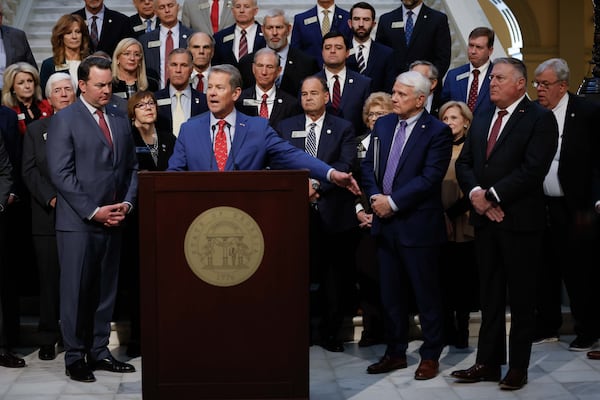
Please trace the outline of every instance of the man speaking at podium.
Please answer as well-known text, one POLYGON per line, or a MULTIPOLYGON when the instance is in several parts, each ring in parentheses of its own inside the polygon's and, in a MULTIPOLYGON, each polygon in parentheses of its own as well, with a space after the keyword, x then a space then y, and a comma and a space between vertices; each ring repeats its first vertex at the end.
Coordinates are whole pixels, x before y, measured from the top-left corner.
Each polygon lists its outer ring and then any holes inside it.
MULTIPOLYGON (((235 102, 241 94, 242 80, 240 72, 233 65, 223 64, 212 67, 208 77, 207 98, 209 112, 192 118, 181 126, 180 133, 175 145, 174 152, 169 161, 168 171, 215 171, 260 170, 268 166, 272 169, 308 169, 310 177, 322 181, 327 180, 356 194, 360 193, 357 183, 350 173, 339 171, 296 147, 280 137, 268 124, 268 120, 260 117, 250 117, 235 110, 235 102)), ((309 188, 309 195, 314 194, 309 188)))

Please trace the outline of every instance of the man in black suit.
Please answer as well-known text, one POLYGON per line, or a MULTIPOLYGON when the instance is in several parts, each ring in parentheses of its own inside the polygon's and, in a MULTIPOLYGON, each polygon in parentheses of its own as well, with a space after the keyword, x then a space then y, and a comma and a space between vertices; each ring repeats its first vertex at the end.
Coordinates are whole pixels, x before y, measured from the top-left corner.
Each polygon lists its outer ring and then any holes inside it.
POLYGON ((21 61, 27 62, 37 68, 37 64, 33 55, 25 33, 21 30, 9 26, 3 25, 3 6, 0 2, 0 44, 3 44, 6 59, 0 58, 0 91, 3 86, 3 73, 6 67, 14 63, 21 61))
MULTIPOLYGON (((436 66, 441 77, 445 75, 450 64, 451 54, 451 40, 447 16, 442 12, 432 9, 424 4, 422 0, 402 0, 402 5, 394 10, 384 14, 380 17, 375 41, 394 49, 391 75, 393 79, 400 73, 408 70, 410 63, 416 60, 426 60, 431 62, 436 66)), ((393 81, 386 83, 387 88, 393 87, 393 81)))
POLYGON ((167 68, 167 59, 171 50, 179 48, 187 48, 187 41, 193 32, 178 20, 178 16, 179 4, 173 0, 154 0, 154 9, 160 23, 157 29, 142 35, 138 39, 142 45, 144 53, 144 58, 148 75, 155 76, 160 78, 160 89, 164 88, 168 85, 167 68))
POLYGON ((189 38, 188 43, 188 49, 191 53, 193 57, 193 70, 190 79, 191 86, 201 93, 206 93, 208 82, 208 77, 211 66, 215 48, 215 42, 213 37, 207 33, 198 31, 193 33, 189 38))
POLYGON ((533 344, 558 340, 558 332, 562 324, 561 295, 563 282, 568 293, 576 337, 569 347, 570 351, 589 351, 594 347, 600 331, 597 308, 594 277, 597 267, 594 261, 597 238, 595 230, 597 225, 596 206, 600 201, 600 143, 597 129, 600 124, 600 108, 598 104, 577 96, 569 92, 569 67, 564 59, 555 58, 544 61, 536 69, 533 84, 537 91, 539 104, 553 112, 557 120, 559 129, 558 150, 544 181, 544 191, 546 203, 547 219, 543 250, 544 258, 538 276, 536 328, 533 344))
POLYGON ((111 62, 101 57, 88 57, 81 62, 78 71, 80 95, 77 101, 53 116, 48 129, 46 153, 50 177, 57 190, 56 215, 56 231, 60 269, 60 307, 61 327, 65 350, 66 373, 73 381, 95 382, 94 369, 120 373, 135 372, 134 366, 114 359, 108 348, 111 322, 116 297, 122 236, 121 226, 136 200, 138 167, 130 121, 117 110, 106 110, 111 93, 111 62))
POLYGON ((87 23, 90 34, 90 53, 100 50, 105 52, 112 56, 119 41, 124 38, 133 36, 133 30, 130 28, 129 17, 123 14, 105 7, 102 0, 84 0, 85 7, 72 13, 82 17, 87 23))
POLYGON ((409 70, 419 72, 431 82, 431 88, 425 104, 425 109, 433 116, 437 118, 441 104, 439 99, 440 97, 439 91, 435 90, 438 86, 439 82, 438 75, 439 77, 438 71, 434 64, 428 61, 422 60, 416 60, 409 65, 409 70))
POLYGON ((156 92, 155 95, 157 100, 158 112, 157 126, 163 130, 172 132, 177 137, 179 134, 179 130, 182 123, 194 116, 202 113, 208 110, 206 95, 190 87, 190 78, 193 67, 193 57, 188 49, 177 48, 171 52, 168 58, 168 63, 169 85, 165 88, 156 92))
POLYGON ((261 26, 255 19, 258 9, 257 0, 233 0, 232 5, 232 12, 236 23, 214 34, 216 44, 213 62, 215 65, 222 64, 230 64, 237 67, 239 60, 246 55, 266 46, 261 26))
MULTIPOLYGON (((353 283, 354 260, 353 253, 345 250, 356 246, 358 235, 358 226, 356 220, 354 206, 354 197, 350 192, 331 183, 311 180, 312 187, 316 192, 310 207, 309 226, 310 260, 311 282, 319 284, 318 295, 319 299, 317 307, 321 314, 319 329, 322 347, 333 352, 343 352, 344 348, 340 335, 344 312, 344 307, 348 301, 349 289, 353 283)), ((281 121, 276 129, 282 137, 297 147, 341 171, 349 172, 356 157, 355 135, 352 124, 325 111, 329 96, 326 82, 321 78, 314 76, 305 79, 301 87, 301 102, 304 113, 281 121)))
POLYGON ((323 70, 314 75, 325 79, 328 85, 330 93, 330 97, 327 107, 328 113, 344 118, 352 123, 357 134, 364 132, 365 128, 364 122, 362 118, 362 109, 365 102, 371 91, 371 79, 347 68, 345 63, 349 53, 349 46, 348 41, 341 33, 332 31, 323 36, 322 49, 324 64, 323 70))
MULTIPOLYGON (((56 189, 50 179, 47 163, 46 147, 47 129, 52 117, 36 120, 28 125, 24 136, 22 174, 23 180, 31 195, 31 212, 33 243, 39 275, 40 289, 39 340, 40 348, 38 356, 41 360, 53 360, 56 356, 55 346, 60 338, 59 319, 59 278, 60 272, 58 258, 55 228, 56 189)), ((75 92, 70 75, 63 72, 56 72, 49 77, 46 87, 46 97, 52 106, 55 113, 65 108, 76 100, 75 92)))
POLYGON ((375 17, 376 17, 375 9, 368 3, 364 2, 360 2, 353 5, 350 11, 350 20, 348 22, 353 34, 352 45, 349 56, 346 61, 346 66, 350 69, 360 73, 372 79, 371 88, 372 92, 381 91, 385 91, 390 92, 391 88, 386 86, 386 82, 393 81, 394 77, 390 77, 391 72, 390 65, 390 58, 393 50, 389 47, 376 42, 371 39, 371 33, 376 25, 375 17))
POLYGON ((500 388, 506 390, 518 390, 526 384, 535 324, 535 295, 538 269, 542 259, 542 238, 546 219, 543 186, 543 181, 557 149, 558 127, 552 112, 529 100, 526 95, 527 73, 523 62, 514 58, 499 58, 494 61, 490 85, 490 97, 496 108, 489 113, 476 114, 460 155, 455 164, 457 176, 462 192, 469 197, 472 207, 471 222, 475 228, 475 248, 480 282, 482 323, 480 328, 476 362, 471 368, 451 372, 460 382, 499 381, 501 376, 501 365, 506 364, 506 328, 505 316, 507 301, 511 311, 511 327, 509 337, 509 370, 500 383, 500 388))
MULTIPOLYGON (((291 29, 291 25, 284 11, 285 10, 275 8, 267 11, 264 17, 262 28, 267 47, 277 52, 279 56, 282 69, 276 80, 276 86, 286 92, 294 96, 299 94, 300 86, 303 79, 318 72, 320 68, 315 58, 310 56, 297 48, 290 47, 288 39, 291 29)), ((256 83, 252 71, 253 60, 254 55, 251 53, 241 59, 238 67, 244 80, 244 89, 251 87, 256 83)))
POLYGON ((139 38, 142 34, 147 33, 155 29, 159 26, 160 22, 154 10, 153 0, 133 0, 133 3, 138 12, 135 14, 129 17, 130 27, 132 33, 132 37, 139 38))
POLYGON ((25 366, 25 361, 11 352, 7 342, 5 331, 4 314, 2 308, 2 299, 6 286, 12 284, 11 282, 6 282, 3 277, 6 266, 6 261, 5 257, 8 251, 7 246, 7 225, 5 220, 6 216, 5 211, 8 205, 13 183, 12 178, 13 171, 9 156, 4 144, 4 135, 2 131, 7 128, 8 116, 13 120, 13 126, 14 132, 17 132, 17 124, 16 113, 7 107, 0 105, 0 209, 0 311, 0 366, 11 368, 20 368, 25 366))
POLYGON ((296 98, 280 89, 275 86, 275 81, 281 69, 279 64, 280 60, 276 52, 268 48, 263 48, 254 53, 254 61, 252 67, 252 71, 256 82, 255 86, 243 90, 240 96, 236 102, 236 108, 241 112, 250 116, 259 116, 268 118, 270 126, 276 126, 278 122, 289 117, 302 113, 301 109, 296 98))

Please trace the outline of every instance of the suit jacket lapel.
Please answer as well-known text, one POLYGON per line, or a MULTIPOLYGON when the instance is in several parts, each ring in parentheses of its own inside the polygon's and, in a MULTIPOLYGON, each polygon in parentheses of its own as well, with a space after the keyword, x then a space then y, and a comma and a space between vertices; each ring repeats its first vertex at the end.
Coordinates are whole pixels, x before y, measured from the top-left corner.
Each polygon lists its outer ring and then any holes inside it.
POLYGON ((235 155, 238 155, 248 134, 247 118, 243 117, 240 112, 236 112, 236 120, 235 133, 231 144, 231 148, 228 154, 225 170, 234 170, 235 155))
POLYGON ((276 120, 278 116, 282 113, 283 103, 284 100, 279 97, 279 89, 276 89, 275 96, 275 98, 271 112, 269 116, 269 120, 276 120))
POLYGON ((530 101, 525 97, 517 106, 513 112, 510 116, 504 127, 501 131, 497 141, 492 150, 490 154, 490 158, 498 146, 501 146, 504 141, 513 133, 513 128, 518 121, 525 115, 526 109, 530 106, 530 101))

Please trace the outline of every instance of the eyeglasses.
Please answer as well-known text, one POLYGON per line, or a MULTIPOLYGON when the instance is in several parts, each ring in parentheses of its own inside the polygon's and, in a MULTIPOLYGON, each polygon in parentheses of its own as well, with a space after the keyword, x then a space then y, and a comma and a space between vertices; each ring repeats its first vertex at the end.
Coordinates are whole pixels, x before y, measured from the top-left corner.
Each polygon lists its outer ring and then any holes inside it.
POLYGON ((120 54, 127 58, 131 57, 132 56, 137 59, 141 59, 142 58, 142 54, 137 52, 124 52, 120 54))
POLYGON ((385 112, 369 112, 367 115, 368 118, 377 118, 389 114, 385 112))
POLYGON ((136 109, 148 108, 152 108, 154 107, 156 103, 152 100, 147 102, 142 102, 138 103, 133 107, 136 109))
POLYGON ((545 81, 541 82, 537 81, 532 81, 532 86, 537 89, 538 88, 545 89, 549 89, 549 87, 561 82, 561 80, 557 80, 554 82, 549 82, 545 81))

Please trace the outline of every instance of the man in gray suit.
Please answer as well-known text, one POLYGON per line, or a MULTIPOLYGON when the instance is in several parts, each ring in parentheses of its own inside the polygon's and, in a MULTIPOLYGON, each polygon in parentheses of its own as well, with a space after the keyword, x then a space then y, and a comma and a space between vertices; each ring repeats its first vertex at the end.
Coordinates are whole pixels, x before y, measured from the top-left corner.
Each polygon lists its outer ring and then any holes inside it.
POLYGON ((123 222, 135 203, 137 188, 137 161, 129 121, 124 114, 106 107, 111 96, 111 62, 101 57, 87 57, 78 68, 80 99, 54 115, 48 129, 47 152, 50 177, 57 190, 56 217, 56 233, 61 274, 60 279, 60 308, 61 326, 65 350, 66 374, 76 381, 89 382, 96 381, 92 370, 97 369, 120 373, 135 372, 135 367, 114 359, 108 348, 111 321, 116 296, 123 222))
POLYGON ((231 1, 225 0, 185 0, 182 10, 182 23, 194 31, 199 31, 211 35, 235 23, 233 15, 231 11, 231 1))
POLYGON ((25 33, 21 30, 9 26, 3 25, 3 7, 1 2, 0 5, 0 91, 3 86, 3 74, 6 67, 14 63, 22 61, 27 62, 37 68, 37 64, 33 55, 25 33))

